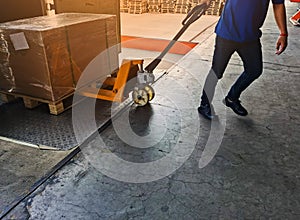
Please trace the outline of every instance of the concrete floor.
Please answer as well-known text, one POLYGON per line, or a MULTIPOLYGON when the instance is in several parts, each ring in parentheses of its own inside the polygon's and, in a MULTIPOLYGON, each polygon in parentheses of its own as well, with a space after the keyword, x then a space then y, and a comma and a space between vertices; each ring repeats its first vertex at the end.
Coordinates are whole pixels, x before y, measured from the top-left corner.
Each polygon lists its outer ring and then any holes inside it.
POLYGON ((50 171, 52 167, 53 167, 68 154, 71 152, 69 151, 43 151, 35 148, 27 147, 23 146, 23 145, 1 140, 0 143, 0 171, 1 175, 0 184, 0 193, 1 197, 0 204, 1 210, 0 215, 3 210, 3 208, 8 206, 14 202, 19 198, 27 193, 30 188, 40 179, 50 171))
MULTIPOLYGON (((186 16, 186 14, 151 14, 147 13, 141 14, 137 14, 121 13, 121 17, 122 23, 121 29, 122 35, 129 36, 142 37, 171 40, 175 36, 182 26, 182 22, 186 16)), ((218 16, 205 15, 199 19, 192 24, 185 32, 180 38, 181 41, 192 42, 200 43, 201 37, 199 40, 199 33, 204 32, 206 28, 214 25, 218 21, 218 16)))
MULTIPOLYGON (((203 34, 204 40, 191 52, 178 61, 169 69, 167 74, 154 85, 156 96, 148 107, 140 108, 131 107, 116 119, 111 126, 85 146, 80 154, 54 176, 29 198, 14 209, 6 218, 28 219, 296 219, 300 219, 300 170, 299 166, 300 158, 299 138, 300 126, 299 104, 300 78, 299 45, 298 38, 300 28, 289 25, 289 47, 285 53, 280 56, 275 55, 275 43, 278 33, 271 11, 263 29, 264 74, 242 95, 242 102, 249 111, 249 117, 237 117, 232 111, 225 108, 221 101, 230 86, 242 70, 242 63, 238 57, 234 56, 227 69, 223 80, 219 85, 214 103, 219 119, 210 123, 200 117, 196 111, 204 79, 210 67, 214 42, 214 35, 210 29, 203 34)), ((292 15, 296 8, 294 4, 287 2, 288 14, 292 15)))

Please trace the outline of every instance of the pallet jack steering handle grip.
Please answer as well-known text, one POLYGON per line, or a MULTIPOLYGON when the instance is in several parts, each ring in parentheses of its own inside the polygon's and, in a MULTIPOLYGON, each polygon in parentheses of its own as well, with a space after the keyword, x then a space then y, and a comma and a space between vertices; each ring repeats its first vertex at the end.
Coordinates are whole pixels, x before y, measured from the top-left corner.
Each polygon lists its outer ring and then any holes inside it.
POLYGON ((208 5, 204 3, 196 6, 189 12, 188 13, 186 17, 182 22, 182 25, 189 25, 193 23, 201 17, 206 10, 208 6, 206 6, 208 5))
POLYGON ((202 16, 208 7, 207 4, 203 3, 201 4, 196 6, 188 13, 186 17, 182 22, 183 27, 181 29, 176 35, 170 42, 167 46, 161 53, 158 57, 153 60, 145 69, 148 72, 153 72, 153 71, 158 65, 166 54, 176 42, 179 38, 185 31, 188 27, 202 16))

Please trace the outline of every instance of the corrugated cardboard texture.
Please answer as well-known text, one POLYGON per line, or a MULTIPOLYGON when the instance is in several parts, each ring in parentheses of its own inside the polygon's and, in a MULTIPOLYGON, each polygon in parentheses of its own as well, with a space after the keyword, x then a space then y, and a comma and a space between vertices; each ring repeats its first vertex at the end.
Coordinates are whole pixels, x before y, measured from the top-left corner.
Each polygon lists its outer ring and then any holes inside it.
POLYGON ((56 13, 76 12, 83 13, 109 14, 116 15, 117 17, 117 21, 116 25, 117 29, 117 39, 120 44, 121 35, 120 18, 120 1, 118 0, 54 0, 56 10, 56 13))
MULTIPOLYGON (((68 13, 51 16, 46 16, 20 20, 1 24, 0 29, 2 32, 2 36, 7 45, 6 51, 2 48, 4 52, 0 56, 3 57, 2 66, 9 66, 14 80, 2 80, 8 77, 7 68, 0 68, 0 90, 17 94, 21 94, 51 101, 56 101, 73 92, 80 76, 90 62, 101 53, 107 53, 105 63, 118 63, 118 53, 114 56, 107 54, 108 42, 112 44, 117 41, 116 36, 111 34, 115 29, 115 16, 111 15, 107 15, 79 13, 68 13), (29 49, 22 45, 22 36, 24 36, 29 49)), ((115 66, 105 65, 107 66, 99 66, 99 74, 109 74, 115 66)))

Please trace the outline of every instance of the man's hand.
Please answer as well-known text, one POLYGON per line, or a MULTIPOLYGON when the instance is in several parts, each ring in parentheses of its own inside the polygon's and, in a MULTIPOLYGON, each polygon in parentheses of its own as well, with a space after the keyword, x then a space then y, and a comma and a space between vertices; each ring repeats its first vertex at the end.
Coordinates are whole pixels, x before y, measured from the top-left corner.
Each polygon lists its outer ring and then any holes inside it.
POLYGON ((273 4, 273 9, 276 22, 280 32, 281 33, 279 37, 278 38, 276 45, 276 54, 278 55, 280 54, 286 49, 287 45, 287 37, 288 33, 287 31, 286 16, 286 12, 285 5, 283 4, 273 4))
POLYGON ((279 36, 277 40, 276 47, 276 54, 279 55, 286 49, 287 45, 287 36, 279 36))

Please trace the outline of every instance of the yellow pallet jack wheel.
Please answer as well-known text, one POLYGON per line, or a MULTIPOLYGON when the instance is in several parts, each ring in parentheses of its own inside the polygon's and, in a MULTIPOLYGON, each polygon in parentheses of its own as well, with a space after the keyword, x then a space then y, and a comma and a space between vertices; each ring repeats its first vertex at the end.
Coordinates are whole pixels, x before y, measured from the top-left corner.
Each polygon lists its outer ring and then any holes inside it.
POLYGON ((141 85, 143 86, 139 86, 135 87, 132 93, 132 98, 135 104, 137 104, 139 106, 145 106, 150 101, 154 98, 155 94, 154 89, 149 85, 141 85))
POLYGON ((139 106, 145 106, 149 101, 149 96, 146 90, 142 88, 135 88, 132 93, 132 98, 135 104, 137 104, 139 106))
POLYGON ((150 85, 146 85, 144 88, 145 91, 147 92, 149 100, 150 101, 154 98, 155 94, 154 90, 150 85))

